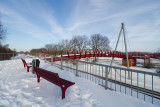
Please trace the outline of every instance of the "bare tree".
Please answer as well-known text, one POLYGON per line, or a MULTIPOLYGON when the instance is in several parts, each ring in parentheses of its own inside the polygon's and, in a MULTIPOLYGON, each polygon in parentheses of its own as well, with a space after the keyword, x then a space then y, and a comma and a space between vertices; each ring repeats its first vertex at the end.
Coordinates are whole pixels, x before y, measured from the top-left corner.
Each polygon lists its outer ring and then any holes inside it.
POLYGON ((47 50, 48 51, 53 51, 53 44, 46 44, 45 47, 47 50))
MULTIPOLYGON (((97 49, 110 49, 109 44, 110 43, 109 39, 105 36, 103 36, 99 34, 93 34, 90 39, 90 44, 93 50, 94 49, 96 53, 97 51, 97 49)), ((95 61, 97 61, 96 57, 95 56, 95 61)))
MULTIPOLYGON (((25 54, 31 53, 29 54, 36 56, 38 52, 39 54, 41 52, 48 51, 44 48, 41 48, 37 49, 31 49, 30 52, 25 52, 25 54)), ((24 53, 22 50, 21 53, 24 53)))
POLYGON ((70 41, 68 39, 64 39, 62 40, 58 43, 60 50, 70 50, 71 48, 70 41))
POLYGON ((97 50, 98 49, 110 49, 109 44, 110 43, 109 39, 105 36, 103 36, 99 34, 93 34, 91 37, 90 44, 92 48, 93 49, 97 50))
POLYGON ((73 37, 70 42, 72 44, 72 48, 75 49, 81 50, 86 48, 88 46, 89 42, 88 43, 89 40, 87 36, 83 35, 77 35, 73 36, 73 37))
POLYGON ((5 39, 6 37, 7 31, 5 27, 4 29, 4 26, 1 21, 1 18, 0 20, 0 41, 5 39))
POLYGON ((77 47, 77 41, 78 41, 76 37, 74 35, 70 41, 71 47, 71 49, 76 49, 77 47))
POLYGON ((58 51, 58 45, 57 44, 53 44, 53 51, 58 51))
POLYGON ((61 40, 59 43, 55 44, 46 44, 45 47, 48 51, 54 51, 67 50, 71 49, 70 42, 69 40, 65 39, 61 40))

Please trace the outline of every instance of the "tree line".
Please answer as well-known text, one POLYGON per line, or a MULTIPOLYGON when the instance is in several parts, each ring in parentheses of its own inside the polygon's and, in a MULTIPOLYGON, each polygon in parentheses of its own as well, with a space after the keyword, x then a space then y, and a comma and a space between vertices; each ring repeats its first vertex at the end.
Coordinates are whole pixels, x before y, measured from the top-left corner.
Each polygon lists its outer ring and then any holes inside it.
POLYGON ((57 43, 55 44, 47 44, 43 47, 45 48, 35 49, 33 49, 29 52, 33 55, 34 55, 38 52, 47 51, 53 51, 68 50, 75 50, 90 49, 96 49, 94 50, 101 49, 110 49, 109 42, 110 44, 110 42, 107 36, 104 36, 100 34, 94 34, 90 36, 90 38, 85 35, 77 35, 73 36, 70 40, 68 39, 63 39, 57 43))
POLYGON ((11 49, 10 49, 8 44, 6 45, 1 45, 0 43, 0 53, 16 53, 16 51, 11 49))
POLYGON ((75 50, 90 49, 110 49, 109 43, 110 43, 109 39, 106 37, 108 36, 104 36, 100 34, 94 34, 89 37, 91 38, 89 38, 85 35, 77 35, 73 36, 70 40, 66 39, 61 40, 59 43, 55 44, 47 44, 45 45, 45 49, 48 51, 52 51, 67 50, 75 50))

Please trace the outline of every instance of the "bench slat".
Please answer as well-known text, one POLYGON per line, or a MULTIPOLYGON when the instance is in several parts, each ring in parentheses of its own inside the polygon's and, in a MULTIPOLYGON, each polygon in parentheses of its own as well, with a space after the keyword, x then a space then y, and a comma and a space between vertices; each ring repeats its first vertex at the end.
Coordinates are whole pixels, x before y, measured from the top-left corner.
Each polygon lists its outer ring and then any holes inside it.
POLYGON ((66 87, 72 85, 74 83, 67 80, 60 78, 60 80, 63 86, 64 85, 66 87))
POLYGON ((59 86, 60 86, 60 84, 57 78, 58 73, 57 75, 57 73, 50 72, 46 70, 36 67, 34 67, 35 69, 36 72, 37 70, 38 75, 51 82, 59 86))

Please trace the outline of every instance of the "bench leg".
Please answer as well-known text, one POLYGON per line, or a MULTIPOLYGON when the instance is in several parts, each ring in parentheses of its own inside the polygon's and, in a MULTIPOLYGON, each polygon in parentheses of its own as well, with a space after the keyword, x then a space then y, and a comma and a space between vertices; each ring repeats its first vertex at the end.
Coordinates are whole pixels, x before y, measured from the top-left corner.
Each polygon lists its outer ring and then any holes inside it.
POLYGON ((29 72, 29 67, 27 67, 27 72, 29 72))
POLYGON ((62 99, 66 98, 65 97, 65 94, 66 88, 61 88, 62 92, 62 99))
POLYGON ((37 75, 37 82, 40 82, 40 77, 41 76, 37 75))
POLYGON ((29 70, 31 67, 32 66, 27 66, 27 72, 29 72, 29 70))

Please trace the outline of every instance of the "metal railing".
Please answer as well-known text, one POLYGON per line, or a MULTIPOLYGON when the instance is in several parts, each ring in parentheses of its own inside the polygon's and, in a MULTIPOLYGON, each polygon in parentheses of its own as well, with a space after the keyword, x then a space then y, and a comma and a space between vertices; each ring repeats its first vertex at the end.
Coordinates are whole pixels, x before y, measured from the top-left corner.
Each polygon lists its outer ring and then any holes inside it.
POLYGON ((160 105, 160 74, 152 72, 148 72, 139 70, 132 69, 128 69, 124 67, 111 66, 102 64, 98 64, 93 62, 89 62, 72 59, 71 59, 50 55, 45 54, 43 55, 46 62, 49 62, 46 60, 49 60, 50 63, 51 61, 51 65, 55 65, 61 69, 65 69, 73 73, 77 76, 82 77, 86 79, 94 82, 104 87, 107 89, 118 91, 138 98, 156 105, 160 105), (54 57, 55 58, 59 58, 61 60, 59 61, 53 62, 54 57), (129 71, 131 75, 130 80, 127 76, 127 75, 129 71), (109 69, 111 69, 111 72, 108 74, 109 69), (47 57, 51 59, 47 59, 47 57))
POLYGON ((16 53, 0 53, 0 61, 5 60, 10 60, 10 58, 16 56, 16 53))

